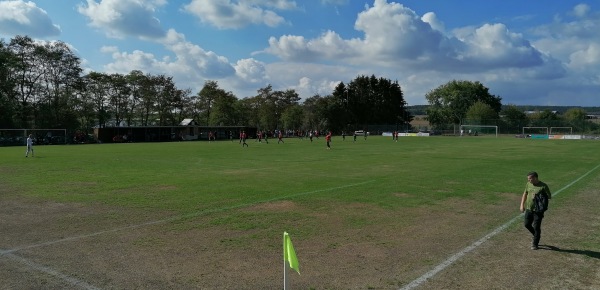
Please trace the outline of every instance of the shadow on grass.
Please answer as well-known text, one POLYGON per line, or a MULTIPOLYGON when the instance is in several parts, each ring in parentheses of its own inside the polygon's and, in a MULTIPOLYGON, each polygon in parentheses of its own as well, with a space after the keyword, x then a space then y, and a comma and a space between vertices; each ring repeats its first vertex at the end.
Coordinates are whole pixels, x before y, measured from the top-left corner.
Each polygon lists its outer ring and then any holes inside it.
POLYGON ((585 255, 592 258, 600 259, 600 252, 596 251, 586 250, 566 249, 562 249, 554 246, 546 245, 540 245, 539 248, 541 249, 554 251, 561 252, 570 253, 574 254, 585 255))

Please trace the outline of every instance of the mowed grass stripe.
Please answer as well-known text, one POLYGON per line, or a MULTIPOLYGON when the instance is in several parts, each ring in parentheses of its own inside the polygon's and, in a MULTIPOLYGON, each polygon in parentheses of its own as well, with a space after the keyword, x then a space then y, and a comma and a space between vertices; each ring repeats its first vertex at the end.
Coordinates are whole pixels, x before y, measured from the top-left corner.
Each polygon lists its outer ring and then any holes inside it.
MULTIPOLYGON (((254 200, 332 187, 368 180, 379 180, 370 190, 371 194, 401 192, 415 198, 427 201, 459 196, 466 198, 482 198, 481 193, 518 192, 524 183, 522 177, 527 171, 536 170, 555 187, 566 183, 583 174, 584 168, 595 165, 596 142, 580 140, 529 140, 505 138, 449 138, 445 137, 403 138, 397 143, 383 137, 372 136, 366 141, 360 139, 356 142, 334 138, 332 150, 325 150, 323 140, 312 142, 286 138, 286 144, 262 144, 250 142, 251 148, 241 148, 237 142, 212 142, 144 143, 55 146, 36 146, 37 158, 23 158, 22 148, 0 148, 3 170, 10 173, 4 182, 22 189, 22 194, 63 201, 115 203, 124 206, 140 206, 178 212, 195 211, 204 207, 222 207, 232 202, 248 203, 254 200)), ((358 189, 350 189, 342 196, 335 196, 337 200, 365 192, 358 189)), ((396 202, 387 206, 402 207, 402 202, 396 202)), ((370 200, 380 205, 379 200, 370 200)))

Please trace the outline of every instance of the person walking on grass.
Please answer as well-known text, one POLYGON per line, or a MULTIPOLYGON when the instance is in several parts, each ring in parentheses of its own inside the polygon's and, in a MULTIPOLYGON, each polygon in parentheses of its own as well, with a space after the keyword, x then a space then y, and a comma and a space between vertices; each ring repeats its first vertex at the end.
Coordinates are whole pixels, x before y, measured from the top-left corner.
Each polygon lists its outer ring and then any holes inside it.
POLYGON ((278 145, 281 141, 281 143, 284 143, 283 138, 282 140, 283 136, 281 129, 278 134, 278 145))
POLYGON ((33 138, 32 134, 29 134, 28 138, 26 140, 26 145, 27 147, 26 152, 26 156, 24 157, 28 157, 29 153, 31 152, 32 157, 34 157, 33 142, 33 138))
POLYGON ((538 173, 534 171, 527 173, 527 181, 520 205, 520 211, 524 213, 524 226, 532 235, 532 239, 531 250, 537 250, 541 236, 541 225, 544 214, 547 208, 547 202, 551 197, 551 193, 548 185, 538 179, 538 173))

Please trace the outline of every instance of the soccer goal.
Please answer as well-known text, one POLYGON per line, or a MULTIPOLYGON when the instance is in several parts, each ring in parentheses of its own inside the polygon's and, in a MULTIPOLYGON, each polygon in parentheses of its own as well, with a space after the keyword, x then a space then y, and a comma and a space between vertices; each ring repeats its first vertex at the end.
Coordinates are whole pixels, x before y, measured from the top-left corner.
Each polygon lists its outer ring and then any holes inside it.
POLYGON ((493 136, 498 137, 498 126, 490 125, 461 125, 460 128, 461 136, 493 136))
POLYGON ((549 132, 550 135, 572 135, 573 133, 573 127, 550 127, 549 132))
POLYGON ((25 145, 27 137, 31 134, 34 140, 34 144, 38 145, 61 144, 67 144, 67 134, 66 129, 0 129, 0 146, 18 146, 25 145))
POLYGON ((524 136, 531 135, 549 135, 549 128, 547 127, 522 127, 522 133, 524 136))

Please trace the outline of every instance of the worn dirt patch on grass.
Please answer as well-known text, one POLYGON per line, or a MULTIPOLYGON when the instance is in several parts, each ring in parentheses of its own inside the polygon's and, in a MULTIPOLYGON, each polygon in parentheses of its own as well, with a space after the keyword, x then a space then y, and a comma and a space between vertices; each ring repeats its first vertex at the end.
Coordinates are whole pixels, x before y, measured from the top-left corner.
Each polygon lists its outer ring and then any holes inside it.
POLYGON ((296 206, 294 202, 290 201, 284 201, 278 201, 262 203, 252 206, 249 207, 244 210, 249 211, 260 211, 264 210, 269 211, 287 211, 296 208, 296 206))
MULTIPOLYGON (((277 201, 212 214, 113 231, 108 230, 130 225, 141 224, 170 217, 168 213, 157 215, 135 210, 98 205, 66 204, 9 197, 0 198, 0 249, 7 250, 70 237, 81 237, 57 243, 18 250, 14 254, 100 288, 121 289, 280 289, 282 285, 282 231, 289 230, 300 261, 301 276, 292 272, 291 280, 294 289, 396 289, 410 282, 516 215, 520 196, 502 193, 497 203, 485 205, 474 201, 458 198, 447 199, 426 207, 392 210, 364 203, 326 204, 317 212, 291 201, 277 201), (243 230, 212 224, 212 220, 249 211, 259 212, 267 218, 289 212, 294 216, 270 228, 253 227, 243 230)), ((587 191, 577 196, 556 201, 566 205, 553 208, 544 221, 544 237, 542 241, 550 250, 532 251, 528 249, 528 236, 520 226, 515 226, 486 243, 424 284, 423 289, 489 289, 520 288, 543 289, 542 285, 557 289, 592 289, 598 285, 598 249, 584 247, 600 223, 597 217, 590 220, 598 203, 600 194, 587 191), (535 269, 532 265, 548 270, 538 278, 531 279, 535 269)), ((0 282, 29 289, 46 288, 67 288, 62 280, 0 255, 0 282)))

